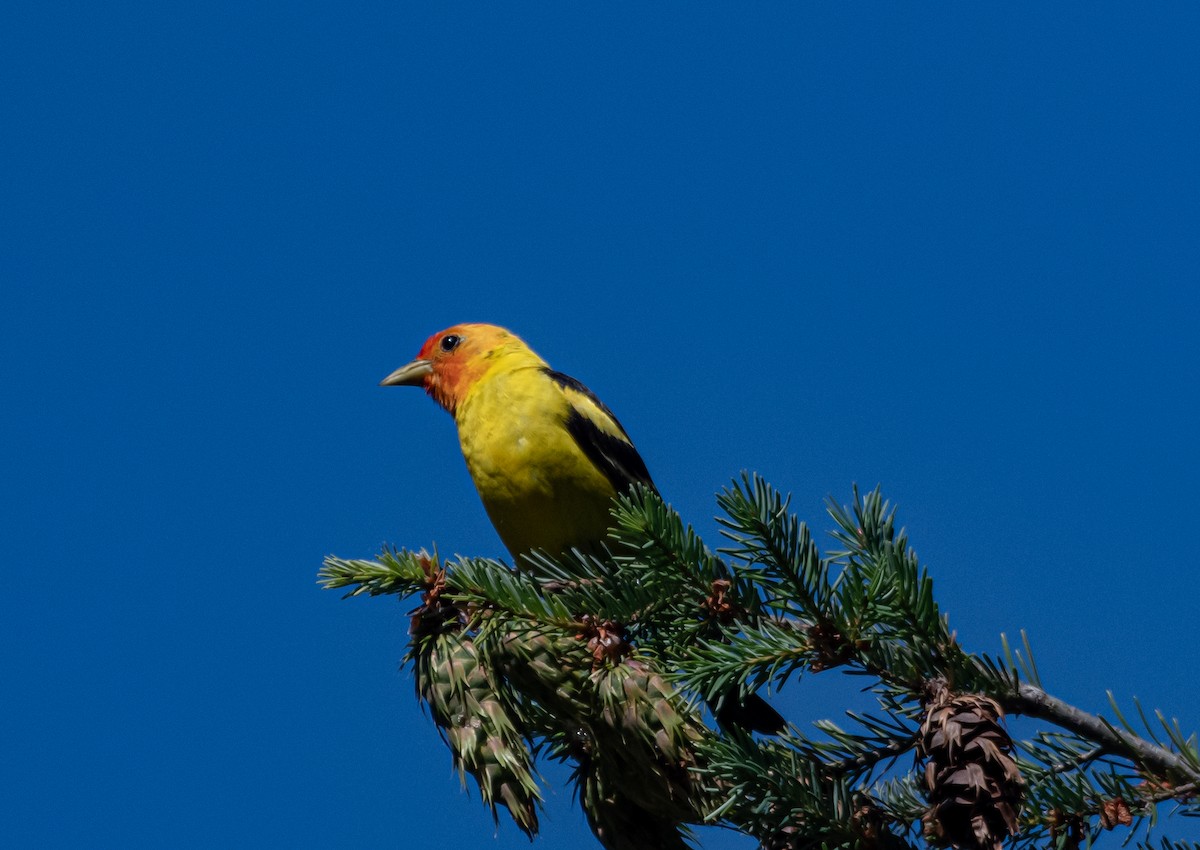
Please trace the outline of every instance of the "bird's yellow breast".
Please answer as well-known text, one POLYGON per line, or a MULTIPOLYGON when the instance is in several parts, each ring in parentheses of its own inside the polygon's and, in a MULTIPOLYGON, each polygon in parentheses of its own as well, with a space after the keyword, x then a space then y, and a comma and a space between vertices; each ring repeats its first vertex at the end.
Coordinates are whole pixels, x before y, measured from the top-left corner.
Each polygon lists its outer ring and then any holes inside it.
POLYGON ((611 522, 609 512, 615 491, 608 479, 588 459, 565 427, 570 403, 540 368, 524 368, 489 376, 474 386, 455 412, 462 452, 489 517, 513 557, 537 549, 556 555, 573 547, 585 548, 602 539, 611 522))

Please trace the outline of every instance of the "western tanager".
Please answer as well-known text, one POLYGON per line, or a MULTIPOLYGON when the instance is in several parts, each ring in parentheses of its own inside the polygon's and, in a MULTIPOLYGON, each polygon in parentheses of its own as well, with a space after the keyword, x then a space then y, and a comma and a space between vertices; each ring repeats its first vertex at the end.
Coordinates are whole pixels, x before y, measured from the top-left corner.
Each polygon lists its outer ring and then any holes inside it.
MULTIPOLYGON (((515 560, 536 549, 555 556, 574 548, 591 548, 604 539, 611 522, 610 511, 614 496, 637 484, 655 488, 645 464, 614 414, 580 382, 553 369, 511 331, 489 324, 459 324, 429 337, 414 360, 385 377, 382 386, 420 386, 454 417, 467 466, 492 523, 515 560)), ((717 709, 718 719, 758 731, 777 732, 785 725, 782 717, 756 695, 743 700, 724 698, 717 709)))

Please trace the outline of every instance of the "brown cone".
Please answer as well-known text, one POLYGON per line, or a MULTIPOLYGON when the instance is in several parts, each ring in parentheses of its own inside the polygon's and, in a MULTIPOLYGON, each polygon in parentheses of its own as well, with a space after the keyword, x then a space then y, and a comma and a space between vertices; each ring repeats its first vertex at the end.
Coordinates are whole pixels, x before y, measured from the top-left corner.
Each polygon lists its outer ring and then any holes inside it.
POLYGON ((1024 784, 1013 756, 1013 743, 1002 724, 1003 711, 993 699, 977 694, 954 694, 943 680, 930 683, 926 701, 926 716, 921 728, 920 754, 925 760, 924 781, 931 807, 923 818, 926 839, 931 843, 975 850, 999 850, 1005 837, 1016 834, 1024 784))

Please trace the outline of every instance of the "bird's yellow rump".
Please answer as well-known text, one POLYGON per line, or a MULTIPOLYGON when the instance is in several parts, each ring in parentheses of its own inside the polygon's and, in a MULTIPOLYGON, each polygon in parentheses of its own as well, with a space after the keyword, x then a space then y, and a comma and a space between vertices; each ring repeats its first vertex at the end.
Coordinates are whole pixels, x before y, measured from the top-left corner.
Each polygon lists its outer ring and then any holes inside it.
MULTIPOLYGON (((654 490, 649 473, 624 428, 608 408, 577 380, 554 370, 511 331, 489 324, 458 324, 428 338, 413 361, 391 373, 380 383, 385 386, 421 386, 454 417, 467 467, 499 536, 516 561, 536 550, 554 556, 573 548, 586 550, 598 546, 607 535, 613 498, 638 483, 654 490)), ((785 720, 755 694, 742 699, 731 693, 714 707, 719 720, 762 732, 779 732, 785 720)))

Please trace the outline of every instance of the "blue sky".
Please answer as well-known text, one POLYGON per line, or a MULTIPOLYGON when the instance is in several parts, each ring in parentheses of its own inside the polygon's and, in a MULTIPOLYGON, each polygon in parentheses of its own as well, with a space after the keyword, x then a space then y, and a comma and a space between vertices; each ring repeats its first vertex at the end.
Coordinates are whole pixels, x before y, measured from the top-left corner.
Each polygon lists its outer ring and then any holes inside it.
MULTIPOLYGON (((7 402, 0 407, 6 578, 1 600, 0 844, 16 847, 286 847, 528 846, 511 823, 494 830, 476 796, 460 793, 445 750, 398 669, 410 606, 389 600, 344 600, 314 584, 322 555, 371 556, 385 543, 480 555, 502 555, 464 469, 450 419, 419 393, 375 386, 436 330, 464 319, 511 326, 557 368, 583 380, 621 416, 667 498, 715 544, 714 494, 742 469, 759 470, 822 532, 822 499, 880 483, 895 502, 965 644, 995 652, 999 633, 1029 630, 1047 686, 1083 708, 1103 710, 1107 687, 1200 726, 1195 650, 1200 278, 1200 14, 1194 4, 624 4, 38 3, 8 11, 3 41, 0 363, 7 402)), ((797 722, 838 715, 849 688, 829 674, 788 688, 775 703, 797 722)), ((587 832, 561 783, 551 795, 541 848, 576 848, 587 832)), ((728 835, 707 833, 705 848, 746 847, 728 835)))

